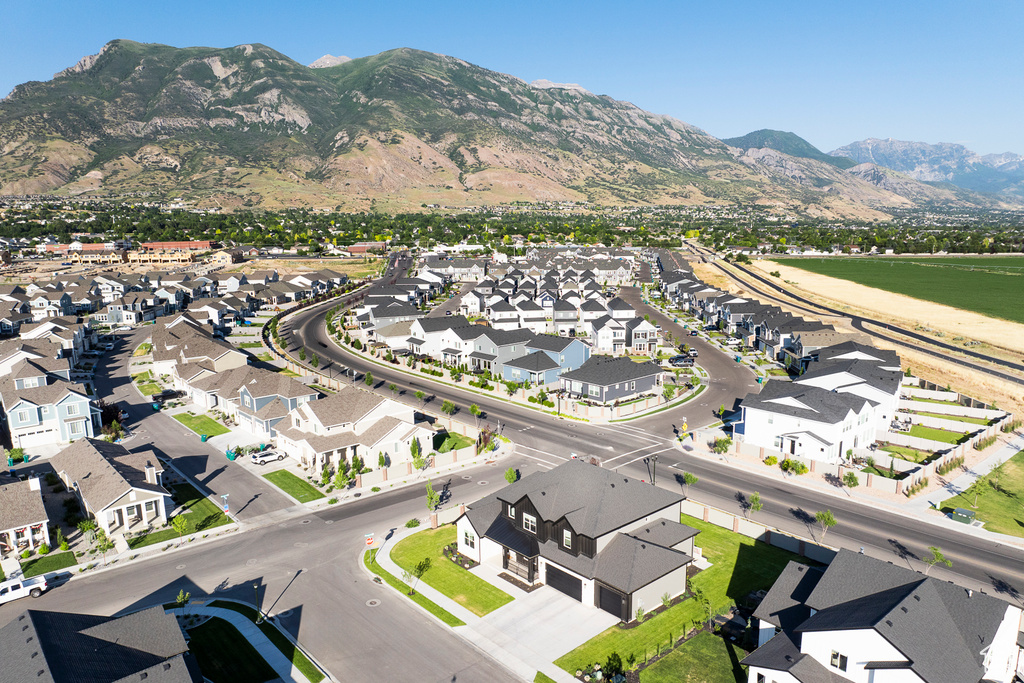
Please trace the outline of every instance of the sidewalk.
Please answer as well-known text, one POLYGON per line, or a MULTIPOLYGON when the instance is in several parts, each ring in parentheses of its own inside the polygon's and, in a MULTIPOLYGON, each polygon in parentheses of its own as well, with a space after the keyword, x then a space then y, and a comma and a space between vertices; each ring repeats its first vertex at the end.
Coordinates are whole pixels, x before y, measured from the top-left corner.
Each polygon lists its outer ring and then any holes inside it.
MULTIPOLYGON (((420 580, 415 590, 458 618, 467 625, 452 628, 453 632, 476 647, 525 681, 533 681, 538 670, 559 683, 573 683, 574 678, 551 662, 528 657, 532 653, 517 646, 514 640, 507 638, 479 617, 430 586, 420 580)), ((400 580, 404 571, 390 557, 391 550, 401 540, 415 533, 421 529, 401 529, 381 545, 375 558, 382 568, 400 580)), ((504 584, 501 589, 512 594, 504 584)), ((490 614, 493 614, 508 607, 508 605, 490 614)))
POLYGON ((942 487, 938 488, 927 496, 922 496, 907 503, 905 508, 923 510, 938 508, 942 500, 959 494, 965 491, 981 478, 987 475, 996 467, 1005 462, 1024 449, 1024 434, 1010 439, 1008 443, 982 461, 942 487))
POLYGON ((165 611, 177 615, 203 615, 219 618, 229 622, 248 640, 264 659, 277 673, 281 680, 287 683, 310 683, 307 679, 252 621, 234 610, 206 606, 203 601, 196 601, 183 608, 176 608, 165 611))

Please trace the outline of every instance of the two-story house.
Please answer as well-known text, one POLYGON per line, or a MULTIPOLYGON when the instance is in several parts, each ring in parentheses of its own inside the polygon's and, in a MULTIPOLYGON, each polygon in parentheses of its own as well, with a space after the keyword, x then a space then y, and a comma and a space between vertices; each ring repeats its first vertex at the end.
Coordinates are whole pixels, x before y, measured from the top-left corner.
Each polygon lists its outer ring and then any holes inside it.
POLYGON ((84 386, 50 374, 38 365, 24 361, 13 368, 12 375, 0 380, 0 398, 6 418, 6 425, 13 447, 28 448, 38 446, 71 442, 83 437, 91 437, 100 431, 100 411, 91 402, 84 386))
POLYGON ((615 357, 594 355, 590 357, 582 366, 575 370, 563 373, 560 378, 560 388, 569 398, 589 401, 598 404, 609 404, 634 398, 647 394, 658 395, 661 390, 663 368, 652 362, 637 363, 625 356, 615 357))
POLYGON ((699 531, 679 523, 682 495, 575 459, 547 471, 534 473, 472 504, 457 521, 458 551, 478 562, 512 573, 528 584, 543 583, 583 603, 607 611, 623 621, 632 621, 638 609, 650 610, 660 604, 662 595, 677 596, 687 591, 686 572, 694 557, 694 540, 699 531))

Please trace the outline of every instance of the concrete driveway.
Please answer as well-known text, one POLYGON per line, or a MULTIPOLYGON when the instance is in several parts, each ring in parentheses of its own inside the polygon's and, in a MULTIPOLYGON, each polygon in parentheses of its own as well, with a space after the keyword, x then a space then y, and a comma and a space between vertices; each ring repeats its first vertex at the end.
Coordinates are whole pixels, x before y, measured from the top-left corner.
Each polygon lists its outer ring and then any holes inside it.
POLYGON ((618 618, 600 609, 586 606, 550 587, 544 586, 483 617, 473 628, 510 651, 519 654, 524 661, 551 662, 565 654, 618 622, 618 618), (527 656, 524 650, 531 651, 535 656, 527 656))

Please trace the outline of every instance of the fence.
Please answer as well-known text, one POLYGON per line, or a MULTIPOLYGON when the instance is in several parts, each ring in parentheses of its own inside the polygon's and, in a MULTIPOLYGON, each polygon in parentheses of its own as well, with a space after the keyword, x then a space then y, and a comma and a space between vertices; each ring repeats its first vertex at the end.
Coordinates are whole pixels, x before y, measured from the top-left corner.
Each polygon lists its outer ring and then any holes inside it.
POLYGON ((745 518, 687 498, 681 504, 681 509, 684 514, 763 542, 825 564, 830 563, 837 553, 838 549, 810 540, 803 539, 745 518))

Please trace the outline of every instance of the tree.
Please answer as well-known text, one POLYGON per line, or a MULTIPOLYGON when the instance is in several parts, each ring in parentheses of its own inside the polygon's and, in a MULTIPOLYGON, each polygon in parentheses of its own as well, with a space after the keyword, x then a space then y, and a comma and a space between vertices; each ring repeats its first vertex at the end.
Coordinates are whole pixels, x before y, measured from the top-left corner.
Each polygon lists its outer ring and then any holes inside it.
POLYGON ((368 387, 372 387, 374 383, 374 379, 371 371, 366 371, 364 378, 364 382, 368 387))
POLYGON ((190 602, 191 594, 183 589, 181 589, 175 599, 175 603, 178 608, 183 608, 190 602))
POLYGON ((105 564, 105 553, 114 549, 115 545, 113 541, 108 538, 102 529, 98 529, 96 533, 96 549, 101 552, 104 564, 105 564))
POLYGON ((718 413, 720 418, 724 418, 724 417, 726 410, 724 404, 721 404, 718 413))
POLYGON ((415 580, 415 581, 411 587, 410 595, 414 594, 416 584, 431 567, 432 565, 432 559, 428 557, 422 560, 414 566, 410 573, 415 580))
POLYGON ((421 408, 425 403, 425 397, 426 395, 424 391, 418 390, 415 395, 416 399, 421 403, 421 408))
POLYGON ((826 510, 816 512, 815 517, 816 521, 821 525, 822 531, 822 539, 824 539, 828 529, 836 525, 837 521, 831 510, 826 510))
POLYGON ((479 418, 482 412, 478 405, 474 403, 470 406, 469 411, 471 415, 475 417, 477 428, 479 425, 479 418))
POLYGON ((755 491, 749 498, 748 505, 751 515, 755 514, 763 509, 763 503, 759 492, 755 491))
POLYGON ((352 464, 351 466, 353 474, 361 474, 365 466, 364 462, 361 457, 357 455, 352 455, 352 464))
POLYGON ((670 401, 675 394, 676 387, 669 385, 665 385, 663 391, 663 396, 666 402, 670 401))
POLYGON ((426 493, 427 497, 426 504, 429 512, 433 512, 437 507, 440 502, 440 494, 432 487, 432 482, 428 480, 426 483, 426 493))
POLYGON ((689 486, 694 485, 699 482, 699 478, 695 475, 689 472, 683 472, 683 476, 684 492, 688 499, 688 490, 689 486))
POLYGON ((313 353, 311 360, 311 366, 316 369, 319 365, 319 359, 316 353, 313 353))
POLYGON ((518 473, 515 469, 510 467, 505 471, 504 476, 507 482, 511 484, 518 480, 518 473))
POLYGON ((722 437, 716 439, 712 444, 711 449, 713 453, 721 454, 727 453, 732 444, 732 439, 728 437, 722 437))
POLYGON ((856 475, 853 471, 849 471, 844 474, 842 481, 844 485, 845 485, 849 488, 856 488, 859 484, 859 480, 856 475))
POLYGON ((711 619, 711 613, 712 609, 710 600, 701 587, 693 587, 691 593, 699 608, 702 619, 701 624, 706 625, 711 619))
POLYGON ((299 357, 301 361, 305 361, 307 357, 306 349, 303 346, 300 350, 299 357))
POLYGON ((188 521, 185 516, 179 514, 171 519, 171 526, 179 535, 179 543, 181 540, 184 533, 188 531, 189 527, 188 521))
POLYGON ((385 468, 387 465, 387 460, 383 452, 379 452, 378 459, 378 468, 385 468))
POLYGON ((441 410, 450 417, 456 412, 457 408, 455 404, 451 401, 446 399, 443 403, 441 410))
POLYGON ((942 564, 948 568, 952 566, 952 561, 944 556, 939 547, 931 546, 927 549, 931 552, 931 557, 924 559, 925 564, 927 565, 925 573, 927 575, 932 567, 936 564, 942 564))
POLYGON ((392 392, 393 396, 397 396, 398 390, 399 390, 398 386, 394 383, 390 383, 388 388, 392 392))
POLYGON ((422 454, 422 449, 421 444, 418 438, 414 438, 411 443, 410 448, 414 468, 418 470, 424 469, 425 463, 422 454))

